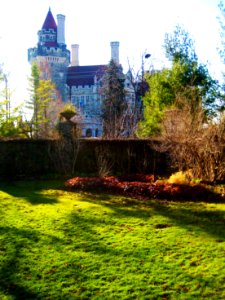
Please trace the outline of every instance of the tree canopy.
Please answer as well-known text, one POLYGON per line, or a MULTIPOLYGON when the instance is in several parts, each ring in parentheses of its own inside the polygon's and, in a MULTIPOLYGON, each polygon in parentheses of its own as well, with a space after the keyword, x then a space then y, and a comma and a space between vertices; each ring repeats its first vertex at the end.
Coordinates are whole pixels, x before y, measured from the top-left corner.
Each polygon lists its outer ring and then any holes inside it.
POLYGON ((48 105, 53 98, 54 94, 54 85, 50 80, 46 80, 40 79, 40 72, 39 68, 37 64, 33 64, 31 70, 31 75, 29 79, 30 85, 30 101, 27 102, 27 108, 31 110, 33 115, 31 122, 31 127, 32 129, 31 134, 37 137, 41 136, 44 132, 45 136, 47 133, 47 123, 49 122, 47 113, 47 109, 48 105))
POLYGON ((210 76, 207 66, 199 63, 197 55, 195 51, 194 44, 187 31, 186 31, 180 26, 178 24, 173 33, 165 35, 164 48, 166 57, 168 58, 171 64, 171 68, 164 68, 146 75, 146 80, 149 85, 149 89, 143 98, 144 110, 144 119, 140 125, 140 134, 146 136, 159 134, 161 129, 161 121, 165 110, 175 106, 180 106, 183 101, 184 100, 192 103, 193 109, 199 105, 199 102, 203 107, 207 115, 213 114, 217 106, 216 100, 218 99, 218 82, 210 76))
POLYGON ((124 134, 125 126, 125 119, 126 115, 127 103, 125 98, 125 94, 124 81, 125 79, 123 74, 121 65, 119 65, 112 60, 111 60, 106 69, 105 73, 103 77, 101 90, 102 100, 102 108, 103 130, 103 134, 105 137, 116 138, 121 136, 124 134))

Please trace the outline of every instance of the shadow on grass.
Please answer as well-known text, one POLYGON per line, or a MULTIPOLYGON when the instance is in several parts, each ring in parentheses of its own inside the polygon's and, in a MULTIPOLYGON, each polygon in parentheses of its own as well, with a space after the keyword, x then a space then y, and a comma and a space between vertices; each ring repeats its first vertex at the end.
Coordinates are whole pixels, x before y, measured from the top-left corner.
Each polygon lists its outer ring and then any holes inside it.
MULTIPOLYGON (((0 227, 0 233, 1 237, 0 244, 0 293, 7 297, 17 300, 52 299, 90 299, 92 293, 90 283, 90 275, 87 269, 92 263, 94 253, 103 260, 105 255, 116 257, 121 254, 121 251, 117 251, 105 243, 105 240, 100 240, 92 226, 102 224, 102 219, 90 218, 84 215, 80 216, 79 213, 72 213, 68 216, 68 220, 59 230, 64 232, 64 239, 57 238, 54 236, 44 234, 40 235, 39 231, 31 230, 26 230, 5 226, 0 227), (89 258, 88 261, 83 261, 83 258, 78 255, 68 256, 65 252, 65 247, 68 246, 73 249, 73 253, 86 252, 89 258), (48 256, 47 249, 53 252, 48 259, 41 257, 48 256), (79 298, 79 294, 85 294, 84 298, 79 298), (46 260, 46 266, 43 268, 43 260, 46 260), (71 298, 69 297, 70 293, 67 288, 72 291, 71 298), (51 258, 53 253, 57 260, 51 258), (39 265, 39 259, 41 262, 41 268, 39 265), (77 295, 74 296, 74 290, 77 295)), ((101 263, 101 259, 96 261, 94 268, 98 271, 99 264, 101 263)))
POLYGON ((207 209, 204 205, 198 204, 193 205, 189 206, 187 202, 185 206, 180 204, 176 205, 165 205, 155 202, 157 201, 153 201, 149 204, 149 207, 153 208, 155 213, 171 219, 174 224, 192 231, 202 231, 210 235, 215 238, 219 242, 225 242, 225 235, 224 231, 225 225, 225 211, 216 209, 211 210, 207 209))
POLYGON ((52 188, 56 189, 61 187, 59 182, 39 181, 19 181, 17 182, 0 182, 0 191, 2 191, 14 197, 24 199, 34 205, 43 204, 54 204, 58 202, 55 196, 56 195, 44 195, 40 192, 44 189, 52 189, 52 188))
POLYGON ((78 213, 71 213, 68 220, 69 220, 70 227, 69 229, 63 228, 64 234, 68 237, 73 235, 77 236, 78 243, 73 246, 77 249, 80 248, 85 252, 94 252, 99 255, 105 255, 106 253, 111 256, 117 256, 123 254, 119 250, 112 248, 110 244, 105 243, 104 238, 100 237, 102 235, 95 229, 100 227, 104 229, 107 236, 107 229, 110 235, 110 228, 114 227, 114 222, 109 218, 102 218, 98 216, 97 217, 93 216, 93 217, 82 215, 78 213))
MULTIPOLYGON (((153 251, 150 243, 150 253, 145 249, 143 250, 141 245, 129 247, 129 241, 126 247, 119 247, 118 236, 114 240, 113 222, 109 215, 101 217, 101 215, 93 216, 73 212, 69 217, 68 221, 70 228, 64 228, 66 238, 72 236, 76 236, 76 242, 73 246, 74 251, 83 251, 87 254, 82 257, 88 257, 92 264, 90 274, 85 271, 86 265, 83 270, 87 273, 83 275, 82 288, 77 295, 82 297, 82 289, 87 289, 90 293, 87 298, 92 298, 98 290, 92 292, 90 284, 90 277, 100 290, 110 279, 114 285, 115 277, 118 282, 117 288, 122 290, 122 284, 129 286, 136 279, 135 272, 139 272, 141 268, 143 273, 155 275, 153 271, 149 267, 143 269, 141 265, 144 260, 148 260, 148 255, 153 251), (124 284, 123 278, 124 274, 132 274, 124 284), (99 228, 105 228, 101 235, 98 232, 99 228), (123 266, 124 270, 119 269, 120 263, 123 266), (103 271, 108 265, 109 271, 103 271), (145 258, 142 257, 143 251, 145 252, 145 258), (93 273, 98 277, 93 278, 93 273), (104 282, 100 279, 104 277, 104 282)), ((145 206, 145 212, 140 208, 145 203, 140 203, 133 211, 133 217, 142 218, 146 218, 146 211, 151 210, 151 214, 160 214, 170 218, 175 224, 184 227, 191 225, 197 228, 199 226, 198 221, 203 220, 203 229, 209 233, 215 235, 219 238, 224 237, 223 229, 225 224, 217 224, 213 230, 207 228, 211 226, 211 221, 207 219, 219 217, 221 223, 224 219, 224 214, 216 214, 205 213, 195 214, 192 218, 189 214, 193 210, 187 211, 177 209, 173 211, 173 207, 163 210, 163 205, 152 202, 145 206), (178 220, 176 222, 176 212, 178 220)), ((174 288, 173 284, 168 283, 168 298, 165 290, 163 290, 161 277, 156 277, 154 283, 154 296, 150 299, 170 299, 170 292, 174 294, 179 298, 179 294, 189 292, 181 278, 181 284, 174 288), (164 296, 160 297, 159 292, 164 296)), ((130 217, 129 207, 124 207, 122 203, 120 204, 111 195, 98 195, 105 200, 98 201, 114 210, 117 219, 130 217), (114 201, 114 205, 108 205, 110 200, 114 201)), ((177 274, 182 271, 182 278, 186 277, 187 286, 190 280, 197 285, 199 290, 203 286, 211 285, 212 291, 217 287, 217 282, 213 275, 209 277, 204 274, 198 277, 197 275, 192 277, 189 273, 180 269, 177 274)), ((174 265, 162 262, 160 259, 151 264, 154 270, 153 265, 158 263, 161 272, 173 274, 174 265)), ((140 293, 145 289, 146 281, 140 277, 139 286, 141 285, 142 289, 140 293)), ((130 299, 140 299, 137 295, 130 294, 130 299)), ((89 193, 89 198, 84 197, 84 201, 93 202, 89 193)), ((86 263, 81 256, 81 265, 86 263)), ((160 248, 155 251, 160 256, 160 248)), ((96 194, 93 200, 96 204, 96 194)), ((224 285, 220 277, 221 285, 224 285)), ((168 278, 173 277, 169 274, 168 278)), ((128 230, 125 234, 129 234, 128 230)), ((134 292, 136 287, 133 287, 134 292)), ((132 205, 132 203, 127 204, 132 205)))
MULTIPOLYGON (((118 275, 120 263, 128 261, 122 268, 127 268, 132 275, 128 281, 129 286, 136 288, 134 283, 135 273, 140 266, 142 272, 151 272, 151 268, 147 271, 141 265, 140 255, 142 244, 136 251, 134 247, 116 248, 114 242, 119 243, 114 238, 114 226, 115 218, 110 218, 110 212, 104 217, 96 208, 92 215, 81 208, 76 211, 72 211, 57 229, 63 238, 48 235, 40 236, 39 231, 19 229, 8 226, 0 227, 0 254, 3 258, 0 267, 0 289, 5 295, 17 300, 49 299, 103 299, 107 299, 107 297, 98 298, 98 290, 105 291, 106 281, 109 285, 118 276, 118 289, 122 290, 124 282, 122 277, 127 273, 123 270, 118 275), (42 265, 46 263, 47 267, 41 270, 39 259, 42 265), (38 247, 38 254, 32 251, 34 247, 38 247), (51 255, 45 260, 51 250, 51 255), (28 269, 33 264, 35 268, 28 269), (34 286, 37 282, 39 286, 34 286), (38 295, 34 292, 38 290, 38 295)), ((127 218, 132 217, 146 219, 154 215, 162 215, 170 219, 174 224, 190 229, 200 229, 215 236, 219 239, 224 239, 224 229, 225 213, 221 211, 207 211, 204 206, 199 204, 175 203, 171 204, 167 202, 163 203, 158 201, 144 201, 118 196, 85 193, 82 200, 108 207, 118 220, 125 223, 127 218)), ((162 269, 169 274, 173 274, 173 265, 166 264, 162 269)), ((161 282, 156 279, 156 291, 161 288, 161 282)), ((143 290, 147 285, 145 280, 140 279, 143 290)), ((130 299, 138 299, 134 295, 130 295, 130 299)), ((114 297, 119 299, 123 297, 114 297)))
MULTIPOLYGON (((53 235, 44 234, 34 230, 24 230, 6 226, 2 226, 0 229, 1 240, 0 241, 0 294, 10 298, 2 298, 5 299, 25 300, 46 299, 67 299, 68 294, 67 291, 63 291, 61 283, 66 278, 73 278, 80 283, 86 279, 79 267, 79 264, 70 263, 66 264, 59 259, 52 259, 52 253, 60 257, 64 254, 64 249, 66 242, 70 236, 61 239, 53 235), (48 256, 48 252, 51 251, 50 259, 48 256)), ((71 259, 66 255, 62 256, 68 263, 71 259)))
POLYGON ((122 196, 120 197, 107 194, 88 193, 83 196, 83 200, 93 203, 97 203, 109 208, 120 218, 127 218, 131 217, 143 219, 147 219, 152 215, 160 215, 170 219, 174 225, 185 228, 192 231, 196 231, 201 230, 217 239, 219 241, 225 241, 225 235, 224 231, 225 225, 225 211, 214 208, 210 210, 210 204, 187 202, 174 202, 158 200, 139 200, 122 196))
MULTIPOLYGON (((5 295, 14 297, 12 298, 18 300, 24 299, 29 300, 37 299, 37 295, 24 285, 21 278, 20 260, 21 256, 21 252, 24 247, 24 241, 28 239, 28 238, 34 242, 37 237, 35 235, 33 231, 32 232, 25 230, 19 230, 14 228, 4 227, 0 227, 1 240, 0 247, 1 260, 0 269, 0 289, 5 295)), ((29 261, 27 261, 27 266, 29 265, 29 261)))

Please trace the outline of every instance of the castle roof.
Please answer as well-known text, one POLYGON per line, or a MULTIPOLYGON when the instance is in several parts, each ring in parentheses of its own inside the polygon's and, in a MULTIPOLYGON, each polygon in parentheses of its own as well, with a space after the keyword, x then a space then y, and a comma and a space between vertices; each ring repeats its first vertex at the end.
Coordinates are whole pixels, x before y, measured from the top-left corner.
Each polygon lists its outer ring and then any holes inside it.
POLYGON ((42 29, 47 29, 45 30, 52 29, 56 30, 57 28, 57 26, 53 16, 50 7, 49 10, 45 20, 43 24, 42 29))
POLYGON ((101 78, 104 73, 105 69, 106 69, 106 65, 91 65, 87 66, 72 66, 68 68, 67 77, 67 84, 70 86, 77 86, 94 85, 95 75, 97 78, 97 79, 101 78))

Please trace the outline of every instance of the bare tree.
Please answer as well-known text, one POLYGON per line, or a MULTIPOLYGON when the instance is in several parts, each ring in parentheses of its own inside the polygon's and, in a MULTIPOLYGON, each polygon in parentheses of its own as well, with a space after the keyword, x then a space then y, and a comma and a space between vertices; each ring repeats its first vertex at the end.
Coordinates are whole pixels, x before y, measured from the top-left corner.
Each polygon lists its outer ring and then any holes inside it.
MULTIPOLYGON (((142 55, 141 58, 141 65, 139 69, 137 70, 132 66, 131 65, 129 59, 128 61, 128 65, 129 69, 127 74, 127 78, 131 87, 128 91, 128 94, 130 89, 130 94, 131 96, 132 93, 132 97, 130 96, 129 95, 130 100, 133 97, 133 100, 131 104, 129 104, 128 111, 128 116, 127 118, 130 130, 130 135, 128 135, 132 137, 136 136, 136 134, 138 127, 139 123, 143 118, 143 103, 142 98, 145 94, 146 92, 149 88, 149 86, 146 80, 146 74, 149 74, 150 70, 146 70, 146 62, 151 56, 151 54, 150 54, 145 51, 142 55)), ((127 92, 127 87, 126 90, 127 92)))
POLYGON ((201 103, 195 106, 192 105, 192 101, 187 101, 187 99, 180 98, 177 95, 177 108, 168 110, 166 111, 163 119, 162 128, 161 144, 157 149, 161 151, 167 151, 170 155, 174 166, 180 171, 192 170, 191 171, 193 177, 212 182, 225 179, 225 115, 221 114, 216 120, 207 120, 203 109, 201 103))
POLYGON ((97 168, 99 177, 104 177, 110 175, 110 174, 112 171, 114 164, 115 163, 114 158, 110 150, 110 149, 111 148, 106 145, 100 145, 95 148, 96 161, 97 163, 97 168))

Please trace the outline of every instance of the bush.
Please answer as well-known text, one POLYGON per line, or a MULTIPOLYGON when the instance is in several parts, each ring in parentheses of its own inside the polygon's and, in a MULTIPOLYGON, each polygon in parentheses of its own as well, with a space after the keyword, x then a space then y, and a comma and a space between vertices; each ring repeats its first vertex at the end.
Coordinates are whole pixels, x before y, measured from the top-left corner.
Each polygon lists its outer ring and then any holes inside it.
POLYGON ((175 173, 170 176, 167 182, 171 184, 189 184, 190 182, 191 176, 190 171, 184 172, 180 171, 175 173))
POLYGON ((100 177, 77 177, 70 179, 65 182, 65 187, 70 190, 79 191, 88 191, 101 192, 114 193, 136 198, 153 199, 173 200, 186 201, 210 201, 223 200, 224 198, 217 193, 215 193, 203 185, 197 184, 187 185, 189 184, 171 184, 164 182, 154 182, 153 180, 154 176, 140 175, 134 175, 130 176, 126 176, 120 177, 111 176, 99 178, 100 177))
MULTIPOLYGON (((161 138, 161 144, 156 150, 169 153, 173 166, 180 171, 192 170, 193 178, 198 178, 208 182, 225 181, 225 116, 224 114, 219 117, 216 122, 212 120, 206 120, 204 112, 200 104, 193 108, 187 101, 179 107, 181 108, 169 110, 165 113, 163 124, 164 129, 161 138)), ((182 176, 182 172, 177 175, 177 177, 182 176)), ((181 179, 185 181, 185 178, 181 179)))

